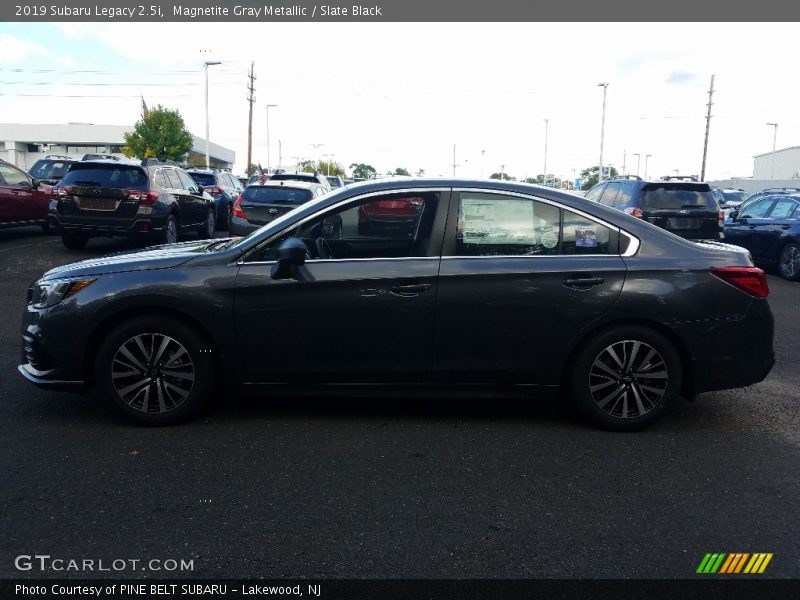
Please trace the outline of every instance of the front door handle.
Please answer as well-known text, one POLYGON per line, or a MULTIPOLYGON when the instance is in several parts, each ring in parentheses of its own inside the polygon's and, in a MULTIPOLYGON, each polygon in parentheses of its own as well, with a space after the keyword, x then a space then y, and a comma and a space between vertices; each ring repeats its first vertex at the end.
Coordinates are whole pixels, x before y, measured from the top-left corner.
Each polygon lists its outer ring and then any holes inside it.
POLYGON ((422 293, 431 289, 432 285, 430 284, 412 284, 408 285, 395 285, 390 288, 390 293, 396 296, 405 297, 414 297, 418 296, 422 293))
POLYGON ((604 278, 600 277, 587 277, 583 278, 565 278, 563 281, 564 285, 575 288, 586 288, 595 286, 604 283, 604 278))

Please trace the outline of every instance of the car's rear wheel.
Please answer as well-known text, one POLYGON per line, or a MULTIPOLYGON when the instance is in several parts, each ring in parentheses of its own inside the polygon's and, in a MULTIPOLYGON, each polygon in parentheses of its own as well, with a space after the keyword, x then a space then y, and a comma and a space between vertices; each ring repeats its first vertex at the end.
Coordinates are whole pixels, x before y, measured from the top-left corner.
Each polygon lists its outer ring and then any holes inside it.
POLYGON ((781 250, 778 261, 779 272, 784 279, 791 281, 797 281, 800 277, 800 246, 795 243, 789 243, 781 250))
POLYGON ((178 226, 174 215, 169 215, 159 237, 159 242, 163 244, 170 244, 178 242, 178 226))
POLYGON ((205 220, 202 226, 198 230, 198 234, 201 239, 210 239, 214 237, 216 226, 216 216, 215 209, 208 209, 205 220))
POLYGON ((672 344, 662 335, 647 328, 635 326, 622 326, 605 331, 593 339, 586 342, 575 358, 568 387, 571 399, 580 413, 591 422, 603 428, 620 431, 638 430, 655 422, 679 393, 682 377, 680 360, 672 344))
POLYGON ((84 249, 88 242, 89 236, 79 232, 62 232, 61 237, 63 245, 70 250, 79 250, 84 249))
POLYGON ((214 383, 214 359, 207 342, 190 328, 176 320, 159 317, 140 317, 124 323, 112 331, 103 341, 98 349, 96 365, 96 377, 100 390, 125 416, 138 422, 150 425, 166 425, 186 420, 201 410, 211 396, 214 383))

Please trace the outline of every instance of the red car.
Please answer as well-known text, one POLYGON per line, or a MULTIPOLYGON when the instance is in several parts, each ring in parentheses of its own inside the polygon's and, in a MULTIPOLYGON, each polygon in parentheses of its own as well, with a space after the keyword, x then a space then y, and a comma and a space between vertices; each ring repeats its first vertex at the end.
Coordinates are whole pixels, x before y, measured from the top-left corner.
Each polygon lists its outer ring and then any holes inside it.
POLYGON ((366 203, 359 206, 358 213, 358 233, 362 235, 374 234, 379 235, 390 235, 399 233, 410 234, 414 233, 413 229, 418 220, 420 211, 424 203, 422 197, 411 197, 389 200, 383 200, 366 203))
POLYGON ((0 227, 26 226, 40 224, 46 232, 50 231, 48 216, 49 205, 52 197, 52 186, 44 184, 32 178, 26 173, 10 163, 0 160, 0 227))

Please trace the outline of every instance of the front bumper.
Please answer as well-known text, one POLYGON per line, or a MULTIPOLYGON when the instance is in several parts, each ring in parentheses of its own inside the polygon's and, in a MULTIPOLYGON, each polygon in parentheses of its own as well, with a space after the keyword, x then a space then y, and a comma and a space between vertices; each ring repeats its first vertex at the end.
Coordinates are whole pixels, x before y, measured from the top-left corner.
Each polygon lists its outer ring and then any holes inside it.
POLYGON ((18 366, 18 371, 26 380, 40 388, 50 390, 76 392, 81 392, 86 390, 86 385, 84 381, 71 381, 55 378, 51 378, 56 370, 41 371, 36 369, 28 363, 18 366))

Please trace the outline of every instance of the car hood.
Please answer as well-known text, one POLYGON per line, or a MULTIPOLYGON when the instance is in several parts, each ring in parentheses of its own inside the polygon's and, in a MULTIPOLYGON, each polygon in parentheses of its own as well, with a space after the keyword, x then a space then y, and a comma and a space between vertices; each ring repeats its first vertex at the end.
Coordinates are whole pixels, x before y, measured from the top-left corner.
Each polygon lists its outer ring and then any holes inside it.
POLYGON ((150 247, 138 251, 108 255, 67 264, 47 271, 41 278, 46 279, 98 275, 113 273, 170 268, 183 264, 200 255, 204 254, 210 242, 215 240, 202 240, 150 247))

